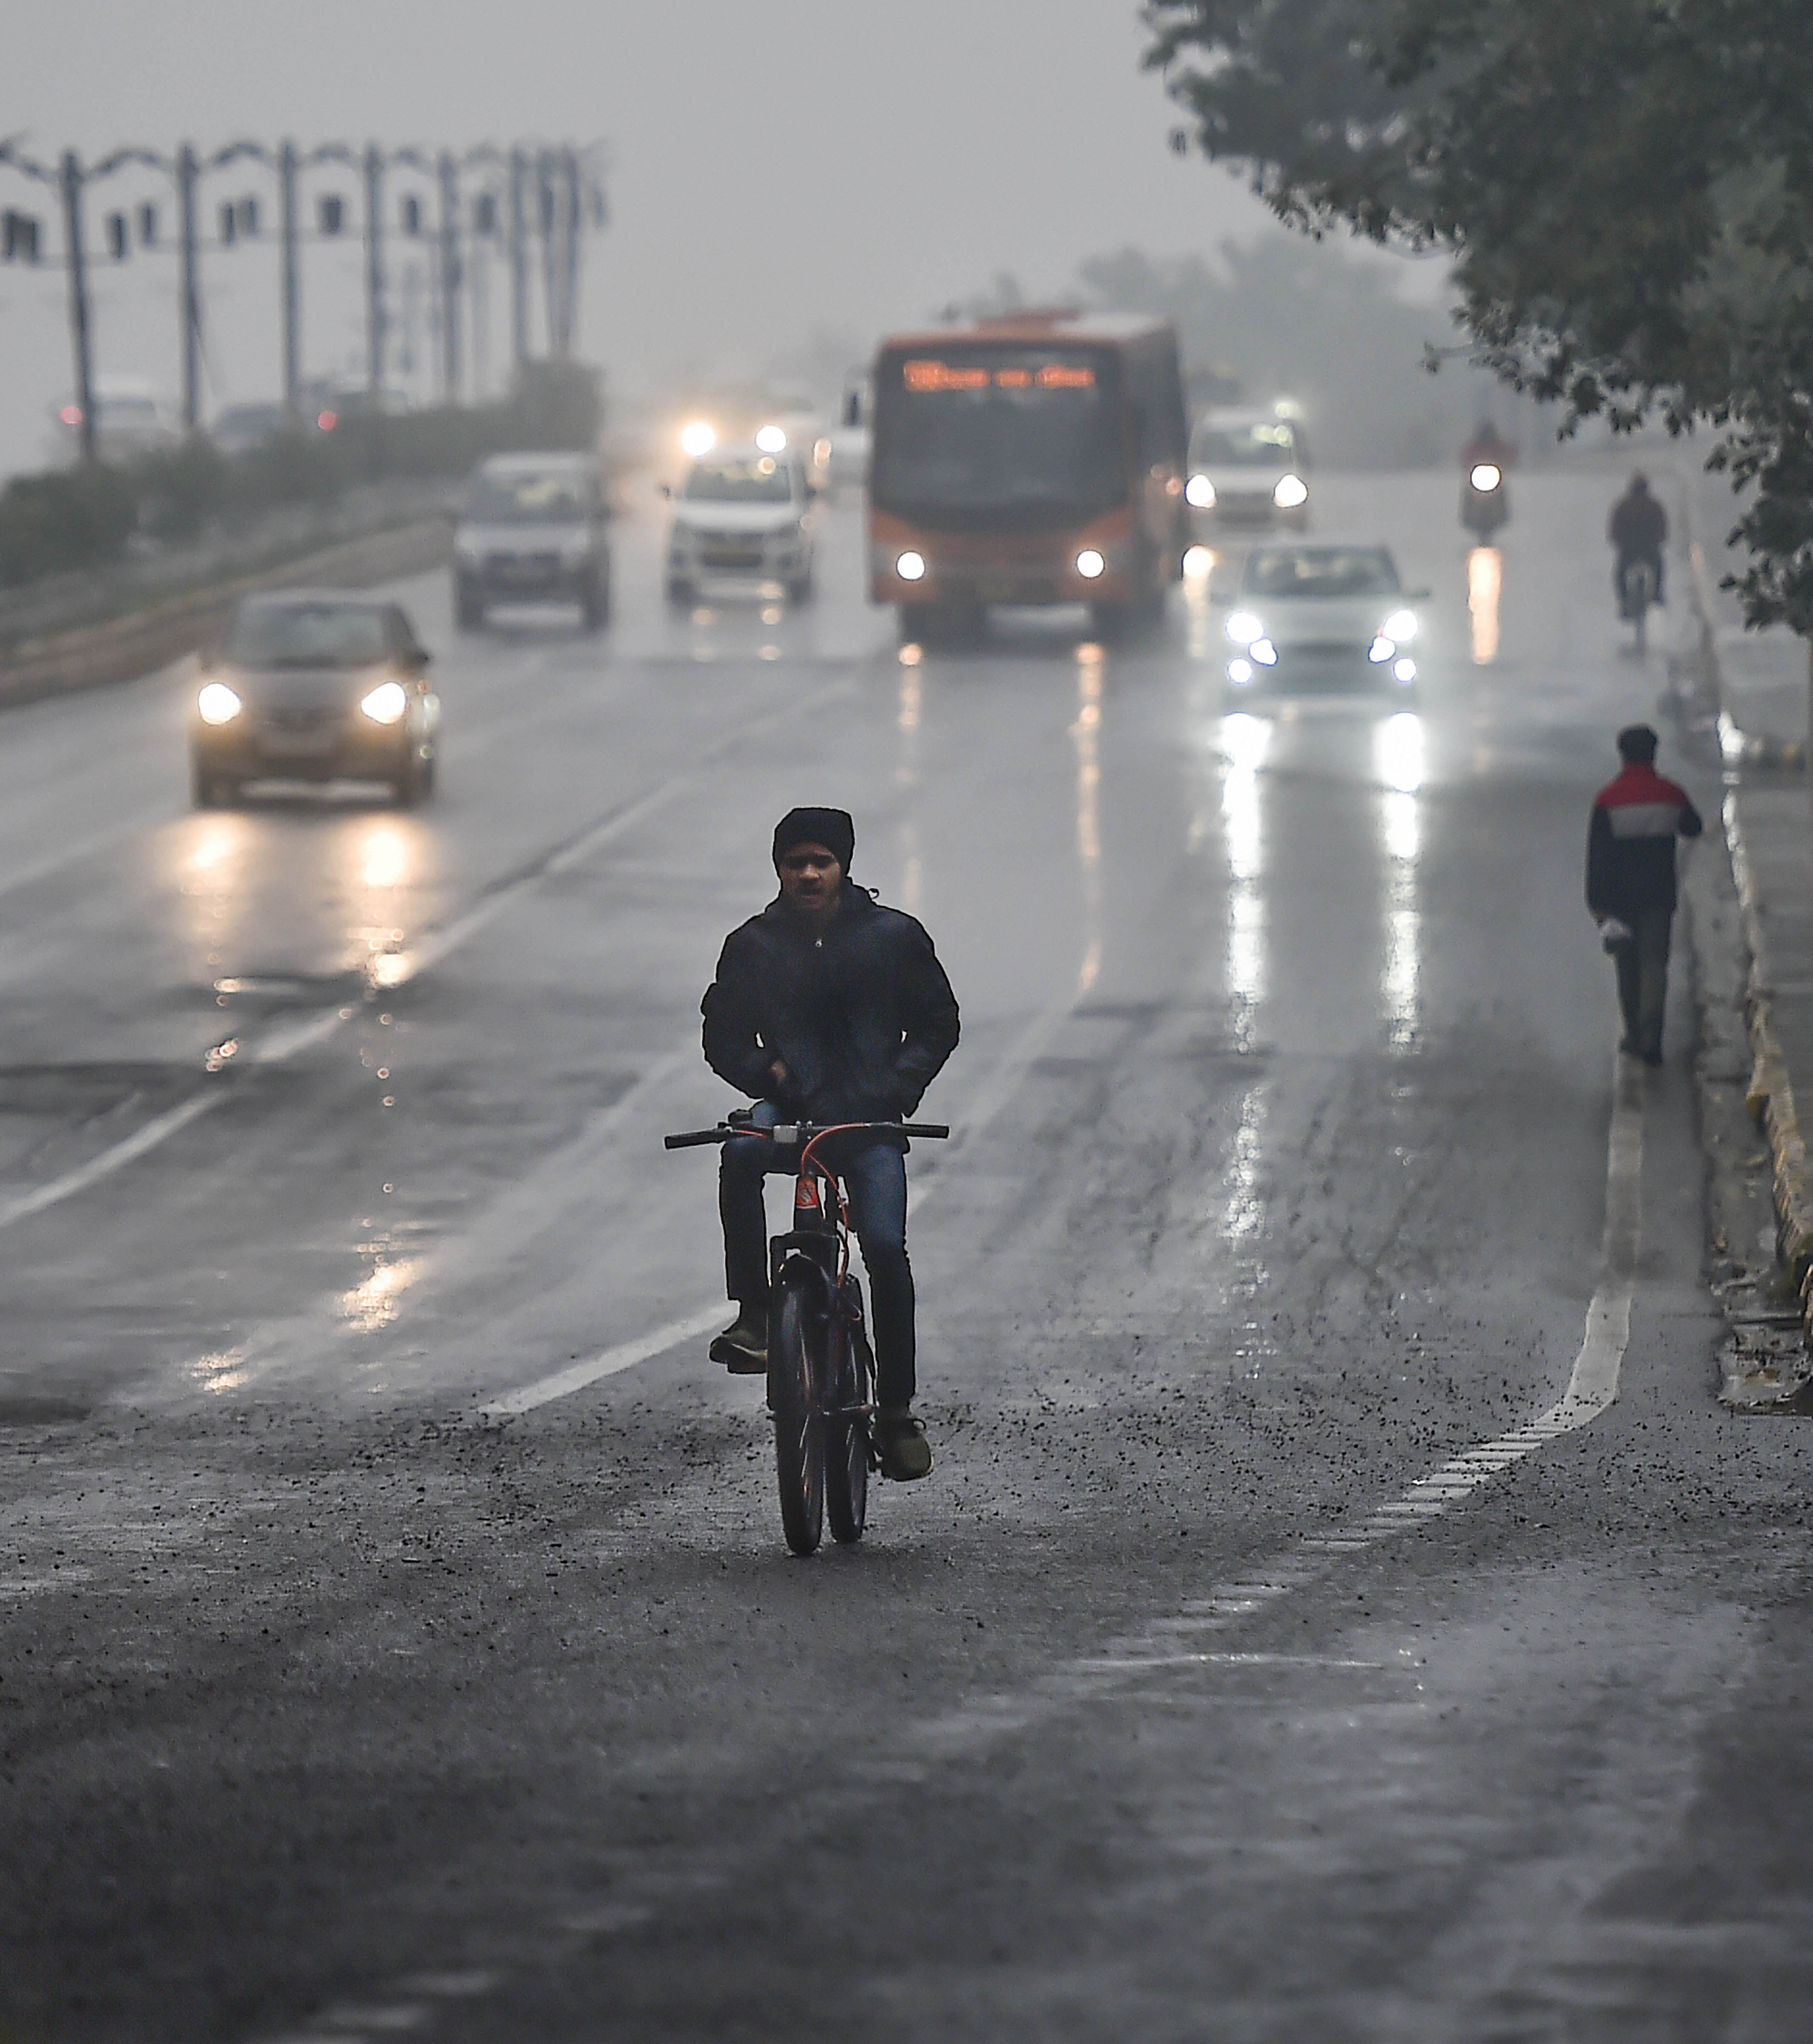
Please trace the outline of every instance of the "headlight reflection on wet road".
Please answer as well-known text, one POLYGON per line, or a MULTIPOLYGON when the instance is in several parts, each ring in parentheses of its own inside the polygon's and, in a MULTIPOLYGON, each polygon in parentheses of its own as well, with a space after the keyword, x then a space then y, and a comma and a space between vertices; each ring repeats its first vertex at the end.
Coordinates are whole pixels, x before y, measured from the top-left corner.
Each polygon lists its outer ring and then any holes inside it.
POLYGON ((1470 550, 1467 561, 1468 601, 1471 632, 1471 655, 1474 665, 1489 665, 1496 659, 1500 642, 1500 605, 1502 586, 1502 556, 1497 548, 1482 545, 1470 550))
POLYGON ((1400 713, 1377 727, 1374 736, 1375 770, 1385 788, 1380 799, 1380 832, 1384 858, 1380 1001, 1388 1039, 1394 1051, 1408 1049, 1415 1041, 1420 1020, 1420 913, 1418 898, 1421 837, 1420 793, 1425 768, 1423 720, 1414 714, 1400 713))

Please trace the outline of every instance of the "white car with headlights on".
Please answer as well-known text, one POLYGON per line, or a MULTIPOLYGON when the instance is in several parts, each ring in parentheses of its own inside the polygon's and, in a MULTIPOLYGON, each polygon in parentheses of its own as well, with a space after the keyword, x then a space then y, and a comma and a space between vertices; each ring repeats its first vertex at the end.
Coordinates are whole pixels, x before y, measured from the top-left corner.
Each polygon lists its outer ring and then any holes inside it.
POLYGON ((334 591, 290 591, 248 597, 239 605, 221 647, 204 657, 191 718, 192 790, 197 807, 230 805, 255 780, 325 782, 341 778, 386 782, 404 806, 424 800, 433 790, 440 705, 426 677, 429 659, 401 606, 372 597, 334 591))
POLYGON ((1270 413, 1216 410, 1200 418, 1191 434, 1185 492, 1194 537, 1204 544, 1231 525, 1282 526, 1300 532, 1308 529, 1311 498, 1308 452, 1300 423, 1270 413))
POLYGON ((684 606, 713 586, 729 584, 759 594, 770 587, 782 588, 794 603, 809 601, 812 594, 815 554, 813 500, 817 494, 802 460, 783 445, 772 451, 753 442, 713 448, 693 461, 678 490, 671 493, 672 509, 666 553, 666 586, 670 602, 684 606))
POLYGON ((1389 549, 1378 545, 1296 543, 1257 546, 1247 557, 1224 628, 1228 646, 1227 678, 1233 692, 1312 693, 1369 690, 1405 702, 1414 698, 1418 672, 1416 647, 1421 627, 1413 603, 1427 592, 1405 590, 1389 549))

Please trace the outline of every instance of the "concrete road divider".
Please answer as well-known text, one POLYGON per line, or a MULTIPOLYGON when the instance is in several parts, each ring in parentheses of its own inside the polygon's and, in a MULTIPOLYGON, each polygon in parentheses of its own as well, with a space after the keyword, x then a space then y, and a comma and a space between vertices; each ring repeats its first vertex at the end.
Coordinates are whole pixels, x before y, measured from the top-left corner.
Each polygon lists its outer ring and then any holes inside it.
POLYGON ((17 704, 53 695, 119 683, 143 675, 204 646, 222 630, 234 605, 243 595, 263 590, 320 585, 360 588, 427 571, 447 559, 451 541, 451 521, 440 515, 339 543, 282 563, 148 605, 102 624, 49 634, 0 651, 0 704, 17 704))

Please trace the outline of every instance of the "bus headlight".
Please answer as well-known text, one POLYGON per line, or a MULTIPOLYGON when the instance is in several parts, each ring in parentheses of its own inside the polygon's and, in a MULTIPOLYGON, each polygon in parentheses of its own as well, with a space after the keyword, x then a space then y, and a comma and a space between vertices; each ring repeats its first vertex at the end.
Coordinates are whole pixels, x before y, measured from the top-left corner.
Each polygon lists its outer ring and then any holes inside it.
POLYGON ((1393 667, 1394 677, 1400 683, 1408 684, 1415 679, 1417 670, 1415 661, 1405 656, 1396 660, 1393 667))
POLYGON ((1396 647, 1392 640, 1381 634, 1375 638, 1368 648, 1368 659, 1373 664, 1382 664, 1393 659, 1396 652, 1396 647))
POLYGON ((1281 509, 1291 509, 1300 507, 1307 501, 1309 493, 1308 486, 1301 478, 1293 474, 1287 474, 1281 478, 1275 486, 1273 494, 1274 505, 1281 509))
POLYGON ((1243 686, 1249 684, 1253 679, 1254 670, 1250 662, 1243 659, 1235 659, 1229 663, 1227 670, 1227 678, 1234 686, 1243 686))
POLYGON ((1263 666, 1269 667, 1277 665, 1279 659, 1277 649, 1268 638, 1260 637, 1253 640, 1246 649, 1250 659, 1263 666))
POLYGON ((1192 507, 1206 509, 1214 508, 1216 503, 1216 493, 1212 480, 1206 474, 1195 474, 1189 477, 1185 487, 1186 501, 1192 507))
POLYGON ((927 573, 927 562, 919 551, 909 550, 903 552, 897 557, 895 565, 896 574, 903 581, 915 582, 923 579, 927 573))
POLYGON ((208 682, 199 691, 197 704, 198 713, 203 722, 213 726, 225 725, 239 715, 243 707, 242 701, 235 690, 225 684, 218 681, 208 682))
POLYGON ((408 709, 408 694, 402 686, 394 679, 382 682, 363 698, 359 707, 365 717, 382 725, 393 725, 402 719, 408 709))
POLYGON ((1085 579, 1097 579, 1104 573, 1106 564, 1105 559, 1099 551, 1093 548, 1085 548, 1077 555, 1075 564, 1077 573, 1085 579))

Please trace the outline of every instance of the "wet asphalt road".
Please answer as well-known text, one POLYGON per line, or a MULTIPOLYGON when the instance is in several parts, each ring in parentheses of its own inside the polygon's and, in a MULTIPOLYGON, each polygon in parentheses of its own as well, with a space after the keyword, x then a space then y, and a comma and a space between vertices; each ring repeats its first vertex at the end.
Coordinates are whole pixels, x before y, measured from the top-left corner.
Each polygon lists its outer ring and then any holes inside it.
POLYGON ((1326 480, 1323 528, 1389 539, 1431 603, 1418 709, 1224 701, 1220 616, 1195 588, 1150 644, 1099 649, 1073 617, 1005 620, 982 647, 905 658, 860 597, 855 507, 829 509, 818 605, 663 613, 647 512, 619 527, 619 619, 597 642, 544 620, 455 640, 441 577, 407 586, 447 704, 443 796, 423 815, 308 799, 198 816, 184 807, 184 675, 0 718, 0 954, 10 1043, 0 1079, 0 2036, 10 2040, 772 2038, 848 2027, 881 2039, 1803 2039, 1813 2023, 1805 1423, 1732 1420, 1715 1406, 1682 958, 1666 1067, 1631 1095, 1623 1195, 1642 1209, 1616 1402, 1513 1458, 1494 1449, 1565 1393, 1602 1269, 1614 1087, 1611 986, 1578 899, 1585 811, 1617 724, 1652 712, 1661 674, 1619 654, 1599 539, 1609 478, 1526 477, 1500 561, 1467 561, 1446 477, 1326 480), (853 809, 858 876, 928 921, 965 1007, 964 1042, 926 1102, 962 1139, 916 1155, 923 1397, 939 1466, 923 1486, 880 1490, 863 1546, 793 1562, 781 1547, 759 1390, 704 1359, 720 1279, 709 1155, 659 1147, 728 1104, 697 1058, 697 1001, 724 932, 766 897, 767 832, 796 800, 853 809))

